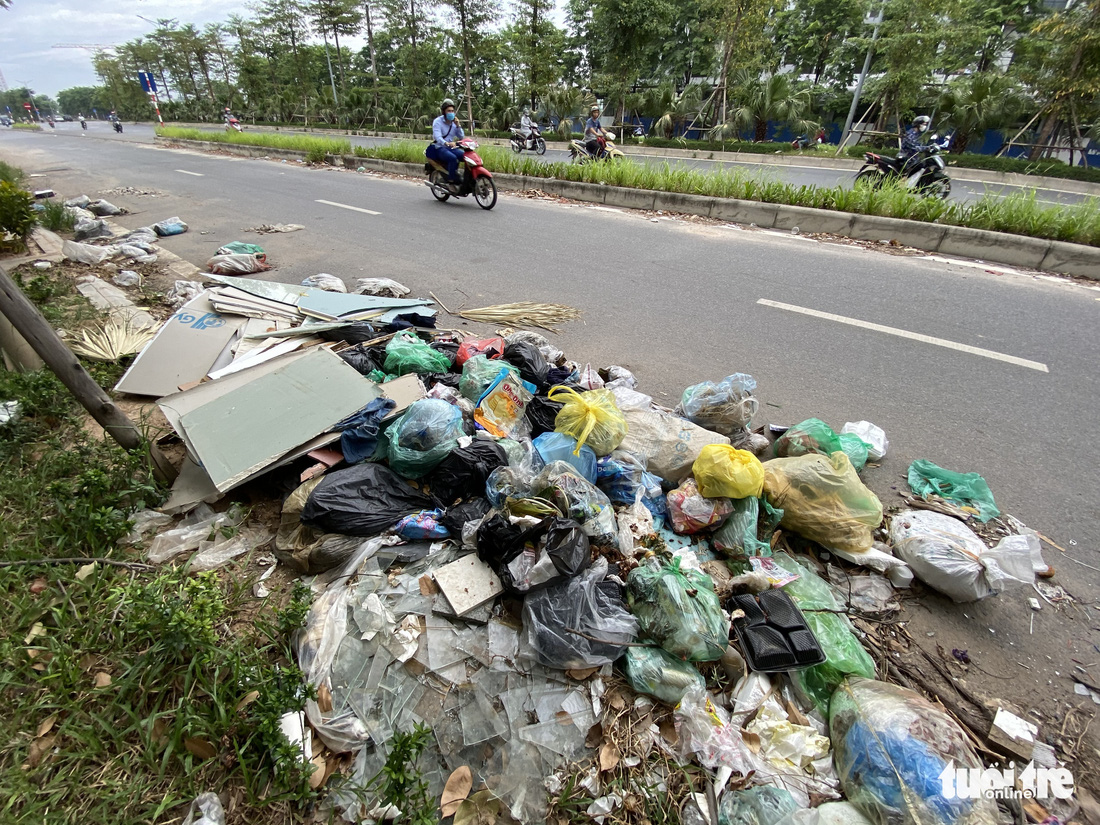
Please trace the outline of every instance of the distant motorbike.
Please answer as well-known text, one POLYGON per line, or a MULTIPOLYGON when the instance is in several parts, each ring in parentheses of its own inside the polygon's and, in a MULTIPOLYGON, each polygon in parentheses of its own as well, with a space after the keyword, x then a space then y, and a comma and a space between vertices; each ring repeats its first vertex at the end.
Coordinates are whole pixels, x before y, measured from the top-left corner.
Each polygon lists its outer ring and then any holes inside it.
POLYGON ((123 126, 120 120, 114 120, 113 123, 113 127, 116 133, 123 133, 123 126))
POLYGON ((820 145, 824 143, 826 134, 824 129, 820 129, 817 133, 812 141, 804 134, 797 136, 791 143, 792 147, 799 149, 806 149, 813 145, 820 145))
POLYGON ((52 118, 48 118, 47 120, 48 124, 52 130, 53 129, 56 128, 54 120, 52 118))
POLYGON ((534 151, 539 155, 543 155, 546 150, 546 143, 537 124, 531 123, 531 135, 524 135, 521 129, 516 126, 511 126, 510 145, 513 152, 518 154, 524 150, 530 150, 534 151))
POLYGON ((906 187, 926 196, 947 199, 951 190, 951 181, 946 172, 946 164, 940 154, 949 148, 950 136, 937 144, 938 135, 933 135, 920 154, 907 159, 899 155, 893 158, 869 152, 864 155, 865 163, 856 176, 856 183, 880 187, 888 180, 899 180, 906 187))
POLYGON ((457 142, 456 147, 464 151, 464 157, 460 164, 460 181, 453 184, 448 181, 446 166, 428 157, 424 167, 427 177, 426 185, 430 188, 434 197, 444 203, 451 197, 464 197, 472 194, 480 207, 486 210, 493 209, 497 200, 497 190, 491 174, 484 166, 481 158, 475 151, 479 144, 472 137, 466 137, 457 142))
POLYGON ((606 138, 602 136, 597 139, 597 154, 593 155, 589 150, 586 143, 583 139, 575 139, 570 142, 570 149, 571 163, 580 164, 601 160, 606 161, 612 161, 625 158, 625 154, 614 145, 615 133, 609 132, 606 138))
POLYGON ((82 130, 87 130, 87 124, 86 120, 82 119, 81 118, 80 122, 82 130))
POLYGON ((237 131, 238 132, 243 132, 243 127, 236 117, 230 117, 227 121, 225 127, 227 132, 237 131))

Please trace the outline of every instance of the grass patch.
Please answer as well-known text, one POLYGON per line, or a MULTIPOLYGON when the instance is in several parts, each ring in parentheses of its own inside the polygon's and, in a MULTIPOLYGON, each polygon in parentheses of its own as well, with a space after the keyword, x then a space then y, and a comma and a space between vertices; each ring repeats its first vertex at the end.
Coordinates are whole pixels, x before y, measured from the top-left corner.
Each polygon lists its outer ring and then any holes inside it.
POLYGON ((47 200, 42 203, 42 210, 36 212, 36 217, 39 224, 50 231, 57 232, 67 232, 72 231, 75 225, 75 218, 59 201, 47 200))
POLYGON ((25 178, 25 172, 20 168, 0 160, 0 182, 8 182, 16 186, 20 186, 25 178))
POLYGON ((191 128, 173 127, 164 127, 157 130, 158 136, 175 139, 205 141, 219 143, 256 146, 305 152, 316 149, 326 154, 340 155, 352 153, 350 141, 344 139, 260 132, 248 133, 208 131, 191 128))
POLYGON ((42 131, 42 127, 36 123, 20 123, 18 122, 13 124, 11 128, 21 130, 38 131, 42 131))

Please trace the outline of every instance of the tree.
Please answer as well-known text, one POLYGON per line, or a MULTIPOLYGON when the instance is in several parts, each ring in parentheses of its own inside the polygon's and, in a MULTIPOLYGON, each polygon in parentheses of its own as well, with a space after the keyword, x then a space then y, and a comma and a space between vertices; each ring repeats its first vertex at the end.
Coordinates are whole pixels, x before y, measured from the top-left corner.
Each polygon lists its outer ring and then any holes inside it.
POLYGON ((659 110, 658 119, 653 123, 652 130, 655 134, 666 137, 670 137, 682 131, 700 113, 705 88, 700 84, 691 84, 678 94, 671 93, 671 87, 667 84, 659 89, 659 102, 655 108, 659 110))
POLYGON ((332 33, 334 40, 337 59, 337 67, 342 89, 346 87, 343 58, 339 38, 341 34, 348 36, 358 33, 362 25, 362 13, 359 8, 358 0, 313 0, 306 10, 320 33, 332 33))
MULTIPOLYGON (((795 0, 790 5, 776 13, 774 20, 774 30, 781 58, 786 63, 795 67, 798 74, 812 74, 816 85, 831 67, 836 53, 847 39, 861 32, 863 22, 868 10, 868 0, 795 0)), ((846 83, 848 78, 836 78, 846 83)))
POLYGON ((468 122, 472 131, 474 127, 472 104, 473 93, 471 78, 471 54, 484 38, 482 29, 497 18, 498 12, 496 0, 443 0, 450 9, 459 27, 458 35, 464 67, 466 105, 468 122))
POLYGON ((810 132, 818 125, 809 119, 811 96, 809 89, 796 87, 787 75, 772 75, 762 80, 753 73, 741 70, 734 79, 739 103, 730 113, 729 121, 721 123, 712 130, 712 136, 726 138, 733 132, 752 128, 754 132, 753 140, 760 143, 766 139, 768 121, 776 121, 792 124, 797 131, 810 132))
POLYGON ((63 113, 72 115, 85 113, 90 114, 96 105, 96 95, 101 91, 99 87, 82 86, 84 87, 73 87, 58 92, 58 106, 63 113))
POLYGON ((985 72, 956 80, 948 86, 940 96, 938 107, 946 124, 954 128, 954 134, 951 150, 959 154, 965 151, 972 136, 976 134, 980 136, 985 130, 1007 127, 1014 123, 1023 107, 1023 101, 1016 84, 1010 79, 989 72, 985 72))
POLYGON ((592 35, 596 41, 595 68, 600 75, 600 84, 609 97, 613 94, 620 103, 620 110, 625 108, 625 96, 638 78, 649 74, 645 58, 647 54, 652 54, 655 46, 669 32, 676 7, 668 0, 594 0, 592 35))
POLYGON ((554 7, 552 0, 517 0, 514 24, 505 34, 511 44, 524 81, 522 85, 522 96, 533 110, 537 109, 542 95, 560 76, 561 55, 564 51, 564 34, 549 17, 554 7))
POLYGON ((730 76, 737 66, 743 74, 759 74, 766 63, 770 63, 769 54, 775 47, 770 46, 765 31, 765 25, 775 0, 706 0, 710 5, 710 19, 718 34, 721 47, 721 55, 718 82, 711 102, 716 104, 718 124, 726 124, 728 116, 730 76))

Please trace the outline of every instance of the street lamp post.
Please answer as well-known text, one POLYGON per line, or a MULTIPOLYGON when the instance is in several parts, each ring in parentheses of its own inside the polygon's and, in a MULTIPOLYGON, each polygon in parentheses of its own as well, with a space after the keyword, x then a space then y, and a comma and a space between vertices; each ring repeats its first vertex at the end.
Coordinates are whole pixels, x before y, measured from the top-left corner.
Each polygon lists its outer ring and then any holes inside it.
POLYGON ((866 53, 865 60, 854 91, 853 98, 844 128, 840 147, 843 148, 846 144, 850 135, 865 80, 869 71, 874 49, 874 44, 878 37, 881 23, 883 19, 883 11, 881 7, 864 22, 874 26, 871 42, 866 53))

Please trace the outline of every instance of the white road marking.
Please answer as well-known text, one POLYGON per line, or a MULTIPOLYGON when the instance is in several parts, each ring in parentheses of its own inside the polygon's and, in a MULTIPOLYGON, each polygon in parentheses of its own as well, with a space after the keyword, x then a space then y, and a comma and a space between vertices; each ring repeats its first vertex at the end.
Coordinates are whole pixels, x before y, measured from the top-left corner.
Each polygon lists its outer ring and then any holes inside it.
POLYGON ((197 173, 180 169, 174 170, 183 174, 200 177, 205 175, 201 173, 197 173))
POLYGON ((373 215, 380 215, 381 213, 376 211, 354 206, 321 199, 317 199, 316 202, 336 207, 373 215))
POLYGON ((996 360, 1043 372, 1050 372, 1046 364, 1026 359, 918 333, 834 314, 761 298, 756 302, 760 305, 767 306, 892 335, 996 360))
POLYGON ((936 262, 997 272, 1002 274, 1019 275, 1024 274, 1018 270, 994 264, 984 262, 951 258, 935 255, 929 255, 927 256, 920 256, 922 259, 936 262))

